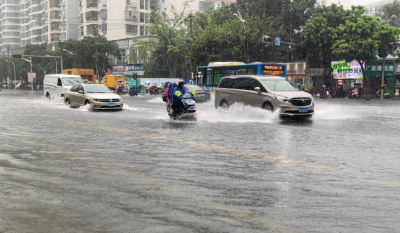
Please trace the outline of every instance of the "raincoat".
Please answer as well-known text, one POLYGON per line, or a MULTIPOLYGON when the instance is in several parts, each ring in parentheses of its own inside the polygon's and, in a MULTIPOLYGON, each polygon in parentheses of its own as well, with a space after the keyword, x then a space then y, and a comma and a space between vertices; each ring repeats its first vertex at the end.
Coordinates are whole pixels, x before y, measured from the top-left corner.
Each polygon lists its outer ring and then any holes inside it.
POLYGON ((170 104, 172 108, 177 109, 183 109, 184 107, 182 103, 181 98, 187 94, 188 94, 189 91, 188 90, 186 87, 181 88, 180 86, 175 84, 175 87, 174 87, 171 92, 171 85, 170 88, 170 93, 172 93, 172 96, 170 96, 170 104))

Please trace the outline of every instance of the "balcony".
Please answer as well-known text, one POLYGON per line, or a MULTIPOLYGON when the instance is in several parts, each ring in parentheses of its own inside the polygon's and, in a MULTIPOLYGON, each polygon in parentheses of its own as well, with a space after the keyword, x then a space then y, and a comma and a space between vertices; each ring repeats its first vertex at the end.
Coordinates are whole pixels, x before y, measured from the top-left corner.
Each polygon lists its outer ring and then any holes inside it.
POLYGON ((97 1, 99 0, 88 0, 87 3, 86 7, 87 9, 94 8, 98 9, 99 2, 97 1))
POLYGON ((86 12, 85 17, 87 23, 91 23, 96 22, 96 24, 99 20, 99 12, 91 11, 93 12, 86 12))
POLYGON ((32 43, 42 43, 43 41, 41 36, 37 36, 31 39, 32 43))
POLYGON ((88 36, 92 36, 98 34, 98 29, 99 29, 98 25, 88 25, 87 28, 87 34, 88 36))
POLYGON ((61 8, 61 1, 59 0, 50 0, 50 5, 49 3, 50 7, 50 10, 54 9, 58 9, 61 8))
POLYGON ((140 13, 137 11, 125 10, 125 19, 128 21, 132 21, 137 22, 139 21, 140 13))

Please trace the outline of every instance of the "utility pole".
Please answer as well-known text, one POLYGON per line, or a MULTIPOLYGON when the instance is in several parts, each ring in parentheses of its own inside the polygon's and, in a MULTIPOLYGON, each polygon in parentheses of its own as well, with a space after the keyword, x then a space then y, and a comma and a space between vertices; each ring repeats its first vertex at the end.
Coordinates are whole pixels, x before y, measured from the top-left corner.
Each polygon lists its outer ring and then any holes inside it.
POLYGON ((98 65, 99 55, 99 50, 98 52, 99 46, 103 46, 103 44, 100 44, 98 41, 98 35, 96 32, 95 36, 95 40, 96 40, 94 44, 95 45, 91 45, 89 46, 93 46, 95 51, 94 52, 95 67, 96 71, 97 80, 99 80, 99 69, 98 65))
POLYGON ((9 62, 13 64, 14 70, 14 88, 16 91, 16 67, 14 62, 10 60, 6 60, 4 61, 9 62))
POLYGON ((383 59, 382 73, 381 76, 382 74, 381 87, 381 99, 384 99, 384 95, 385 81, 385 65, 386 57, 381 58, 383 59))
POLYGON ((193 24, 194 16, 192 12, 190 12, 188 16, 189 24, 189 32, 190 38, 193 38, 193 24))

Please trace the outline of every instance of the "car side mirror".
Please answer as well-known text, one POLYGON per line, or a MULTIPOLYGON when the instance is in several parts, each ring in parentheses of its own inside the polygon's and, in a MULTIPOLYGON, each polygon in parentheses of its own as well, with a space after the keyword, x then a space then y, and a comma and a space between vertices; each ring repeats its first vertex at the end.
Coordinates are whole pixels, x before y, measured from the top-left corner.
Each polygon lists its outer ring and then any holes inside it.
POLYGON ((62 85, 60 82, 56 84, 58 85, 57 86, 61 87, 62 85))
POLYGON ((77 92, 80 94, 84 94, 84 91, 81 90, 77 92))
POLYGON ((261 88, 259 87, 255 87, 254 90, 255 91, 259 93, 261 93, 261 88))

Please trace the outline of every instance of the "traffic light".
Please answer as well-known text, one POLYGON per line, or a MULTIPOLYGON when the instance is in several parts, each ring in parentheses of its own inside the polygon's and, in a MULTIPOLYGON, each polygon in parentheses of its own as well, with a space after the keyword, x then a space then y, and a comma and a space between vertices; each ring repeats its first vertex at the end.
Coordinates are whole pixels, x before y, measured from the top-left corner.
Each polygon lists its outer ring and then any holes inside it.
POLYGON ((272 37, 268 36, 263 36, 263 42, 266 43, 271 43, 273 41, 272 37))
POLYGON ((22 59, 23 57, 23 55, 21 54, 12 54, 12 57, 15 59, 22 59))

